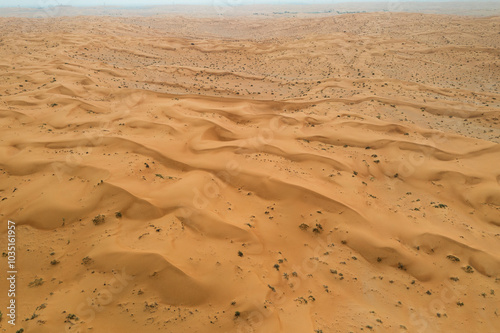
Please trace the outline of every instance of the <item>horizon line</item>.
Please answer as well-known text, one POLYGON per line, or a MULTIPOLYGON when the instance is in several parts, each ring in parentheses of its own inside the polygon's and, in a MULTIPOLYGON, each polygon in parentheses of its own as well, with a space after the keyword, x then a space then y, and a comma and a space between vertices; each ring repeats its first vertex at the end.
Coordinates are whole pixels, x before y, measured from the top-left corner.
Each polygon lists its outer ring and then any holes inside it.
MULTIPOLYGON (((256 6, 313 6, 324 5, 322 6, 345 4, 361 4, 365 3, 370 4, 385 3, 389 2, 414 3, 473 3, 481 2, 488 3, 494 3, 498 4, 498 1, 490 0, 384 0, 374 0, 356 1, 343 0, 339 1, 335 1, 330 3, 319 2, 315 3, 298 3, 294 2, 282 3, 254 3, 220 4, 216 4, 219 6, 235 7, 256 6)), ((129 4, 119 5, 68 5, 60 4, 56 5, 38 6, 37 7, 31 6, 19 5, 15 6, 9 5, 3 6, 5 5, 0 4, 0 8, 14 8, 37 9, 62 7, 79 8, 97 8, 101 7, 130 8, 142 8, 165 7, 177 7, 181 6, 192 7, 211 7, 215 4, 199 3, 200 4, 188 3, 186 4, 148 4, 140 5, 142 4, 133 5, 129 4)))

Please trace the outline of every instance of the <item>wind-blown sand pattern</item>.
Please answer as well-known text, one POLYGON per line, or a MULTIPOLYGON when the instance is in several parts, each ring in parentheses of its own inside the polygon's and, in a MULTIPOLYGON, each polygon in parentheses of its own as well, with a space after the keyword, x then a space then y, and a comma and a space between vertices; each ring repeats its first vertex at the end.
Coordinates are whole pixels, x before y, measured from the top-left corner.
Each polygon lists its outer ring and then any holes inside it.
MULTIPOLYGON (((500 328, 500 169, 499 18, 406 14, 372 13, 319 18, 248 19, 71 17, 47 19, 0 18, 0 217, 18 223, 18 328, 33 332, 345 332, 373 331, 408 332, 498 332, 500 328)), ((11 332, 4 316, 0 330, 11 332)), ((0 289, 6 291, 8 283, 2 278, 0 289)))

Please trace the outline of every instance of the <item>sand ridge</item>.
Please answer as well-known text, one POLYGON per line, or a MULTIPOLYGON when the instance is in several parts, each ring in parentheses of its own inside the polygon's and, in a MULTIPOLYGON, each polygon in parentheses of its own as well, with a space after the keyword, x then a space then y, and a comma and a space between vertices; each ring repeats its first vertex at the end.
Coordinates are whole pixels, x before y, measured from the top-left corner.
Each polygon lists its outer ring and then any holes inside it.
MULTIPOLYGON (((428 332, 447 331, 496 332, 500 327, 497 296, 500 273, 500 199, 499 58, 498 17, 475 18, 398 13, 373 13, 309 19, 285 18, 275 21, 248 18, 248 26, 237 20, 176 17, 166 20, 159 18, 65 17, 48 20, 0 18, 0 126, 0 216, 18 223, 19 297, 19 326, 30 332, 154 332, 340 332, 353 331, 428 332)), ((10 332, 4 319, 0 330, 10 332)))

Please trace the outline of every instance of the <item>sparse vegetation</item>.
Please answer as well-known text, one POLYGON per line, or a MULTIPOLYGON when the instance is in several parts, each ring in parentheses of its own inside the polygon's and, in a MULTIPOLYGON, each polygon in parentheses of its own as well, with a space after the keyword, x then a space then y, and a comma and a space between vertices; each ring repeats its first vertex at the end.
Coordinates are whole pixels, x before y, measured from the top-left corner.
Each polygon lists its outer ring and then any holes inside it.
POLYGON ((150 302, 152 303, 145 302, 144 310, 149 312, 152 313, 156 312, 158 308, 158 303, 156 302, 150 302))
POLYGON ((33 320, 34 319, 38 317, 38 314, 35 313, 34 312, 30 318, 26 318, 25 321, 33 320))
POLYGON ((77 321, 80 319, 74 314, 68 314, 66 317, 66 319, 71 321, 72 320, 77 321))
POLYGON ((92 221, 94 225, 99 225, 105 223, 105 215, 100 214, 95 217, 94 217, 92 221))
POLYGON ((40 286, 44 283, 43 278, 36 278, 36 279, 28 284, 29 287, 35 287, 40 286))
POLYGON ((321 224, 316 224, 316 227, 311 230, 315 233, 319 233, 318 234, 323 232, 323 228, 321 224))
POLYGON ((309 227, 310 226, 304 223, 303 222, 300 226, 299 224, 299 228, 302 230, 307 230, 309 227))
POLYGON ((83 258, 82 261, 82 265, 88 265, 92 263, 93 261, 94 260, 89 257, 87 256, 83 258))
POLYGON ((468 265, 466 267, 462 267, 463 270, 467 273, 472 273, 474 272, 474 268, 473 270, 472 266, 468 265))
MULTIPOLYGON (((488 329, 500 315, 496 299, 500 277, 498 273, 498 186, 500 174, 494 164, 500 138, 498 34, 491 31, 499 19, 404 13, 373 13, 331 18, 335 11, 312 5, 305 16, 300 5, 279 21, 258 19, 277 15, 270 7, 249 21, 231 14, 225 21, 176 16, 172 22, 149 16, 161 9, 148 9, 143 17, 113 19, 93 17, 91 27, 86 17, 58 19, 56 28, 44 20, 31 20, 26 28, 16 17, 7 19, 2 35, 1 94, 0 174, 6 181, 0 189, 0 202, 8 208, 3 219, 19 219, 19 263, 29 256, 31 269, 20 270, 18 324, 8 332, 69 327, 73 331, 106 332, 106 314, 115 314, 145 332, 157 330, 196 331, 279 330, 278 316, 290 310, 306 319, 287 331, 329 332, 416 331, 415 317, 430 330, 453 331, 471 323, 480 332, 488 329), (70 296, 77 300, 55 307, 54 302, 70 296), (41 301, 47 303, 47 310, 33 310, 41 301), (53 209, 49 214, 40 214, 40 209, 53 209), (187 285, 188 293, 175 289, 187 285), (54 35, 54 28, 68 32, 54 35)), ((0 260, 6 265, 16 254, 4 248, 0 260)), ((7 316, 0 330, 7 330, 7 316)))
POLYGON ((445 204, 438 204, 433 206, 435 207, 433 208, 445 208, 448 206, 445 204))

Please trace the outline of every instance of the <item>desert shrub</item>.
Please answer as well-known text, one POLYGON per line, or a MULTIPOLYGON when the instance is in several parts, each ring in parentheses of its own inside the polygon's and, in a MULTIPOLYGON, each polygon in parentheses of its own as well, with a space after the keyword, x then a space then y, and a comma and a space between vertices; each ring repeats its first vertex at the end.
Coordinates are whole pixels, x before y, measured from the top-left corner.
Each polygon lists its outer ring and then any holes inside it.
POLYGON ((93 260, 89 257, 87 256, 82 259, 82 263, 83 265, 87 265, 91 263, 93 260))
POLYGON ((98 215, 97 216, 93 218, 92 223, 93 221, 94 225, 99 225, 104 223, 105 221, 105 215, 100 214, 98 215))
POLYGON ((299 224, 299 228, 302 230, 307 230, 309 227, 310 226, 304 223, 303 222, 300 226, 299 224))
POLYGON ((28 284, 29 287, 34 287, 42 285, 44 283, 43 278, 36 278, 36 279, 28 284))
POLYGON ((472 273, 474 272, 473 268, 469 265, 468 266, 461 268, 467 273, 472 273))

